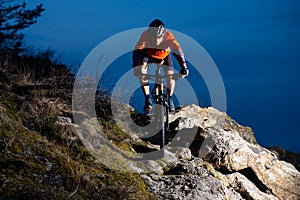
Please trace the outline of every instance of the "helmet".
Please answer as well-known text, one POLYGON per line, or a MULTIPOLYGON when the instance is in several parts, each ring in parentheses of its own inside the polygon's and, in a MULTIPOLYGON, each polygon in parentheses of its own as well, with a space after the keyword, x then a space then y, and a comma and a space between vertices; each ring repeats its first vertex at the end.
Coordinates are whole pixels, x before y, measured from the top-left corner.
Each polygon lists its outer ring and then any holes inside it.
POLYGON ((152 35, 150 36, 157 37, 163 36, 165 31, 164 24, 161 20, 157 19, 153 20, 149 25, 149 29, 148 27, 149 33, 152 35))

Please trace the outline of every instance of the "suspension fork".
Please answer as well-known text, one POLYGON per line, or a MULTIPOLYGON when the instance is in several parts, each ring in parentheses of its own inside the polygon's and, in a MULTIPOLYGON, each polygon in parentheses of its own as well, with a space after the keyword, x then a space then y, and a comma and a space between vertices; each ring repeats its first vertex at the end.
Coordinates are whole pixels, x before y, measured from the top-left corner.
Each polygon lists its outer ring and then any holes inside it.
POLYGON ((155 88, 154 86, 155 90, 155 94, 154 94, 156 98, 155 99, 155 103, 161 105, 165 106, 163 105, 164 99, 164 88, 163 81, 160 76, 161 76, 161 69, 162 68, 158 67, 155 72, 155 88))
POLYGON ((157 84, 155 88, 157 89, 156 94, 159 98, 158 102, 157 103, 161 105, 163 108, 164 109, 165 107, 165 112, 166 122, 164 127, 166 131, 169 130, 169 109, 168 98, 167 94, 164 93, 164 89, 163 80, 160 78, 161 74, 161 67, 158 67, 155 72, 156 76, 155 75, 156 79, 155 83, 157 84))

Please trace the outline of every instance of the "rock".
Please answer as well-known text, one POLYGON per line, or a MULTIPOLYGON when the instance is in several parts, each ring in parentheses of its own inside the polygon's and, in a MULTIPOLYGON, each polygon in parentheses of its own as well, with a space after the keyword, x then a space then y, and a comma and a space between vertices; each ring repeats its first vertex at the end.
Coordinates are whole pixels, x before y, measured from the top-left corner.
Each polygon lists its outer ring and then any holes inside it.
POLYGON ((23 150, 22 153, 22 155, 24 155, 28 157, 34 158, 37 161, 41 163, 45 166, 46 171, 50 171, 53 167, 53 164, 46 158, 42 156, 36 154, 36 153, 29 151, 23 150))
POLYGON ((167 149, 171 152, 173 152, 174 153, 176 158, 183 160, 191 160, 192 158, 191 150, 189 148, 175 147, 176 148, 172 147, 168 147, 167 149))
POLYGON ((275 153, 278 158, 279 159, 290 163, 294 165, 297 170, 300 171, 300 153, 296 153, 284 150, 283 148, 277 146, 269 149, 271 151, 274 153, 275 153))
POLYGON ((178 158, 181 159, 185 160, 189 160, 193 157, 192 156, 190 149, 186 148, 182 148, 182 150, 178 152, 178 158))
POLYGON ((233 120, 225 113, 220 112, 212 108, 202 108, 192 105, 183 108, 177 113, 170 116, 170 121, 177 124, 174 130, 177 130, 176 135, 173 140, 185 140, 183 135, 197 131, 195 139, 190 148, 193 154, 190 159, 188 155, 185 159, 178 159, 186 156, 183 150, 181 153, 174 154, 178 155, 176 160, 164 167, 165 170, 163 174, 142 174, 150 192, 154 194, 158 199, 257 199, 261 200, 278 199, 288 199, 295 200, 300 199, 300 173, 293 165, 279 159, 275 153, 261 146, 257 143, 251 128, 242 126, 233 120))
POLYGON ((60 116, 58 116, 55 123, 59 124, 60 125, 65 125, 72 124, 72 119, 68 117, 60 116))
POLYGON ((300 198, 300 174, 293 165, 279 160, 274 153, 256 144, 252 144, 247 142, 240 137, 237 131, 229 131, 209 129, 206 131, 213 140, 215 144, 212 149, 212 151, 204 158, 215 165, 217 169, 226 173, 230 173, 239 172, 245 175, 250 180, 263 192, 269 192, 277 197, 281 199, 295 199, 300 198))
POLYGON ((239 193, 235 192, 233 188, 228 189, 222 182, 213 175, 210 171, 200 167, 201 162, 198 158, 194 160, 189 162, 182 162, 175 168, 170 169, 165 175, 158 175, 154 174, 146 175, 141 175, 144 179, 151 193, 152 193, 159 199, 201 200, 206 199, 222 200, 225 199, 242 199, 239 193))
POLYGON ((180 118, 178 127, 179 129, 186 128, 190 128, 199 127, 203 129, 210 127, 214 127, 216 129, 232 130, 236 130, 241 137, 245 140, 251 143, 255 144, 257 143, 252 130, 250 127, 245 127, 240 125, 235 121, 229 117, 226 113, 219 111, 211 107, 205 108, 201 108, 193 104, 182 108, 179 112, 174 114, 170 116, 170 121, 174 121, 180 118))
POLYGON ((35 178, 35 182, 40 184, 42 183, 50 185, 62 185, 63 183, 63 177, 60 175, 45 175, 35 174, 33 175, 35 178))
POLYGON ((245 199, 265 200, 277 200, 278 198, 271 194, 265 193, 261 191, 256 187, 254 183, 249 180, 243 175, 239 173, 234 173, 232 174, 226 175, 226 177, 228 180, 228 187, 232 187, 236 191, 245 199))

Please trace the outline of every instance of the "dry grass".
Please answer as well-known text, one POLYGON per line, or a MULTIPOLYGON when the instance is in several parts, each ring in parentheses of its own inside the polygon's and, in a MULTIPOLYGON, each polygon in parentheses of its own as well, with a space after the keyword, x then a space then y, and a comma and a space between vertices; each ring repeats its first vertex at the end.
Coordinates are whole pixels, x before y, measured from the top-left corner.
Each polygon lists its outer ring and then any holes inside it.
MULTIPOLYGON (((42 61, 27 61, 33 58, 23 59, 19 57, 15 58, 11 55, 4 59, 0 55, 0 62, 1 70, 0 84, 7 84, 1 92, 0 102, 0 196, 4 199, 120 199, 154 199, 147 190, 145 184, 137 174, 131 174, 114 171, 100 164, 94 163, 94 159, 84 147, 70 126, 55 123, 58 116, 71 117, 69 109, 70 98, 61 92, 70 91, 73 79, 72 75, 67 76, 67 70, 62 68, 56 69, 47 61, 44 66, 42 61), (49 88, 43 92, 26 88, 21 91, 15 90, 15 86, 38 83, 48 84, 49 88), (2 77, 8 79, 4 83, 2 77), (37 62, 33 65, 29 62, 37 62), (66 76, 63 80, 60 76, 66 76), (45 74, 46 69, 50 70, 45 74)), ((110 121, 105 121, 103 117, 107 132, 117 142, 123 140, 127 136, 115 127, 110 121)))

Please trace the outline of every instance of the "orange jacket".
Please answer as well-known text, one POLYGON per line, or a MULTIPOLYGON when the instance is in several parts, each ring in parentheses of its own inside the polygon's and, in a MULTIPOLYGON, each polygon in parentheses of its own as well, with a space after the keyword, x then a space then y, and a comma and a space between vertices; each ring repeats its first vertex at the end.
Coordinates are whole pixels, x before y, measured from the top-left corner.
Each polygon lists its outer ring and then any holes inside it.
POLYGON ((148 29, 143 32, 138 41, 135 47, 133 55, 133 65, 135 66, 141 64, 143 59, 143 56, 155 58, 154 59, 162 60, 164 59, 172 52, 179 64, 181 65, 186 62, 185 61, 184 55, 179 43, 171 32, 167 30, 166 29, 163 37, 164 37, 163 41, 157 46, 155 41, 149 33, 148 29), (146 54, 141 53, 142 51, 146 54))

